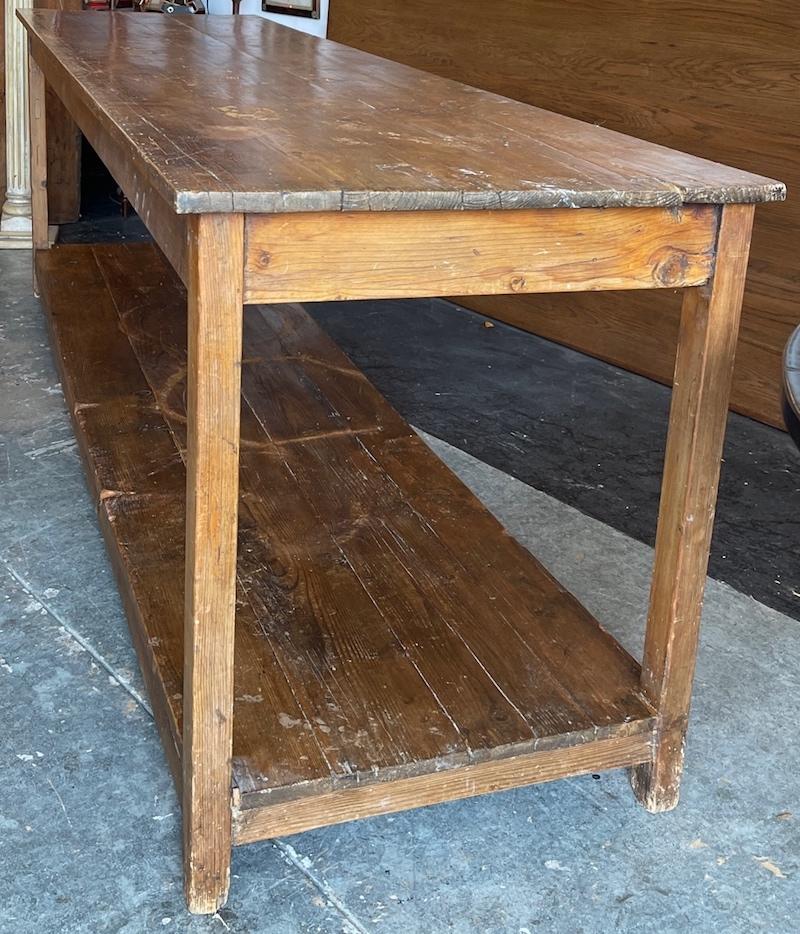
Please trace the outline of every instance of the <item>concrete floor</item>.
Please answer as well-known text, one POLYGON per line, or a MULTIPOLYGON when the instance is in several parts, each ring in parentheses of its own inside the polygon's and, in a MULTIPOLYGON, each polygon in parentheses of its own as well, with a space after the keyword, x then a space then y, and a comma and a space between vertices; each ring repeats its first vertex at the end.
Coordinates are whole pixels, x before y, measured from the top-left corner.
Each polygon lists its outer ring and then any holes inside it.
MULTIPOLYGON (((230 931, 241 932, 511 932, 787 932, 800 931, 800 788, 800 746, 794 741, 799 714, 800 629, 795 621, 716 580, 709 583, 682 802, 675 812, 652 817, 635 804, 624 773, 607 773, 335 827, 235 850, 231 901, 215 918, 191 918, 184 911, 181 889, 179 809, 153 724, 113 581, 89 500, 37 303, 30 298, 28 258, 2 252, 0 262, 0 713, 0 932, 59 932, 230 931)), ((649 546, 428 435, 427 440, 501 518, 630 649, 640 650, 651 555, 649 546)))
MULTIPOLYGON (((354 313, 354 303, 342 302, 310 306, 317 320, 393 405, 414 424, 587 514, 648 545, 654 542, 671 389, 506 325, 484 328, 485 319, 445 301, 435 300, 362 302, 354 313)), ((800 564, 797 553, 800 500, 800 455, 788 434, 731 412, 724 452, 717 519, 711 552, 709 575, 784 613, 800 619, 800 564)))

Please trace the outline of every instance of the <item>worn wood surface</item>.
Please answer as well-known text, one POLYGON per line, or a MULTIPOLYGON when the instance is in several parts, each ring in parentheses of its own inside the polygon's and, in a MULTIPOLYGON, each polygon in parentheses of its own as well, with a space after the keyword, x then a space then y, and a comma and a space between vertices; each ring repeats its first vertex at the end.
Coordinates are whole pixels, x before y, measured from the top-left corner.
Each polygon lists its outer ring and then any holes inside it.
MULTIPOLYGON (((48 188, 47 192, 50 223, 56 225, 72 222, 78 219, 80 210, 81 133, 53 88, 48 88, 46 105, 48 132, 47 161, 48 188)), ((31 5, 36 9, 81 11, 83 0, 33 0, 31 5)))
MULTIPOLYGON (((33 39, 31 45, 32 57, 42 69, 49 87, 57 90, 60 99, 71 116, 119 185, 159 246, 184 282, 188 282, 186 256, 188 240, 187 219, 177 214, 156 188, 150 186, 148 168, 136 150, 127 141, 108 131, 108 122, 92 101, 77 92, 61 63, 52 59, 45 62, 44 57, 36 54, 33 39)), ((85 14, 59 14, 81 17, 81 21, 89 21, 85 14)), ((98 17, 90 13, 91 20, 105 17, 98 17)), ((126 12, 112 15, 127 16, 126 12)))
POLYGON ((719 237, 717 264, 713 282, 702 289, 688 290, 685 294, 663 478, 643 666, 642 684, 659 711, 659 733, 653 762, 634 772, 634 787, 645 806, 654 811, 667 810, 677 804, 709 548, 712 531, 732 370, 748 258, 754 207, 743 205, 723 208, 719 237))
POLYGON ((90 249, 61 247, 36 253, 37 275, 66 399, 97 508, 99 520, 110 551, 151 704, 172 769, 180 788, 180 755, 182 720, 183 642, 183 591, 185 472, 172 439, 121 327, 118 310, 107 288, 104 274, 90 249), (177 501, 180 512, 168 507, 177 501))
POLYGON ((705 161, 402 66, 253 17, 102 16, 37 11, 20 13, 42 68, 63 97, 93 108, 104 132, 142 174, 145 182, 180 213, 227 211, 264 212, 639 206, 774 200, 785 196, 781 183, 705 161), (178 103, 170 89, 177 84, 184 90, 178 103))
MULTIPOLYGON (((646 4, 617 0, 599 4, 590 0, 508 0, 488 6, 483 0, 370 0, 330 0, 329 38, 420 68, 582 120, 785 180, 790 191, 800 186, 800 102, 796 64, 800 38, 800 18, 795 0, 739 0, 735 5, 716 0, 691 6, 675 0, 646 4)), ((543 297, 464 297, 469 307, 667 383, 672 381, 681 305, 678 294, 550 295, 543 297)), ((800 319, 800 199, 791 196, 786 206, 767 206, 757 214, 731 400, 735 410, 780 426, 780 357, 788 336, 800 319)))
POLYGON ((335 792, 260 808, 242 809, 234 803, 234 843, 241 844, 298 833, 306 830, 352 820, 491 793, 531 784, 639 763, 650 757, 652 740, 647 734, 633 733, 559 749, 536 751, 497 761, 489 761, 457 769, 397 780, 389 784, 361 785, 335 792))
POLYGON ((239 425, 242 361, 242 286, 243 218, 239 215, 205 215, 191 219, 189 236, 187 395, 185 614, 184 646, 183 805, 185 888, 189 911, 211 914, 226 902, 230 879, 230 801, 233 730, 234 650, 239 459, 239 425))
POLYGON ((47 185, 48 180, 47 151, 46 90, 43 73, 35 61, 29 57, 28 64, 28 93, 30 140, 31 209, 32 223, 32 239, 34 251, 49 248, 47 185))
POLYGON ((189 291, 154 247, 75 247, 37 259, 50 278, 45 296, 60 340, 68 391, 162 731, 183 793, 187 900, 192 911, 212 912, 224 902, 228 888, 233 811, 245 840, 283 826, 308 827, 408 804, 416 790, 421 802, 640 761, 636 785, 649 807, 666 805, 681 769, 675 739, 685 723, 736 316, 745 259, 736 239, 749 233, 754 201, 783 197, 782 185, 651 146, 274 27, 257 18, 186 18, 24 13, 35 61, 140 211, 189 291), (243 300, 440 293, 462 282, 475 290, 667 287, 705 282, 713 270, 714 292, 687 302, 644 672, 438 460, 302 310, 289 303, 242 311, 243 300), (211 67, 220 80, 176 104, 156 75, 135 65, 158 62, 187 87, 211 67), (725 218, 714 263, 710 248, 722 210, 725 218), (393 799, 368 789, 404 782, 393 799), (98 280, 96 301, 75 279, 98 280), (467 784, 441 774, 470 768, 467 784))
MULTIPOLYGON (((239 809, 261 808, 344 790, 550 750, 549 764, 517 762, 481 778, 476 788, 533 781, 586 768, 612 767, 647 758, 654 710, 640 693, 640 668, 505 530, 431 452, 299 307, 249 308, 244 330, 237 620, 235 637, 233 775, 239 809), (578 761, 573 747, 588 744, 578 761), (566 756, 560 772, 556 749, 566 756)), ((75 419, 124 585, 137 609, 132 619, 173 745, 178 745, 182 721, 183 522, 186 444, 186 295, 166 263, 151 246, 61 247, 39 257, 47 270, 46 303, 53 317, 75 419)), ((457 780, 430 793, 440 801, 459 787, 457 780)))
POLYGON ((48 169, 48 188, 47 192, 50 221, 54 226, 79 220, 81 204, 81 133, 54 90, 48 87, 46 97, 46 106, 48 125, 47 163, 48 169))
POLYGON ((412 212, 385 214, 305 214, 249 217, 246 224, 245 298, 247 302, 378 298, 442 296, 457 291, 485 294, 583 290, 675 288, 700 284, 708 280, 713 260, 718 207, 691 204, 677 209, 656 208, 554 209, 546 211, 412 212))

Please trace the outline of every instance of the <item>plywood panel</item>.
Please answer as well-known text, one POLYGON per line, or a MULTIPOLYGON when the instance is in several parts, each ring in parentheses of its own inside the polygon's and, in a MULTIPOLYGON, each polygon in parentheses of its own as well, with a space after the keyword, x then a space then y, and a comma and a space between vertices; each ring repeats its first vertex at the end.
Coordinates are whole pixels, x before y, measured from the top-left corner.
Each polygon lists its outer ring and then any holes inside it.
MULTIPOLYGON (((716 0, 692 7, 674 0, 645 5, 623 0, 597 4, 588 0, 507 0, 497 5, 478 0, 403 0, 374 0, 367 7, 359 0, 331 0, 329 36, 337 41, 590 122, 781 179, 792 189, 800 183, 800 84, 797 76, 800 18, 793 0, 764 4, 749 0, 732 5, 716 0)), ((671 381, 680 306, 679 297, 662 294, 528 296, 466 300, 471 307, 665 382, 671 381)), ((790 198, 787 205, 766 205, 757 211, 750 270, 731 402, 738 411, 780 425, 780 358, 783 345, 800 317, 798 298, 800 279, 800 201, 790 198)))

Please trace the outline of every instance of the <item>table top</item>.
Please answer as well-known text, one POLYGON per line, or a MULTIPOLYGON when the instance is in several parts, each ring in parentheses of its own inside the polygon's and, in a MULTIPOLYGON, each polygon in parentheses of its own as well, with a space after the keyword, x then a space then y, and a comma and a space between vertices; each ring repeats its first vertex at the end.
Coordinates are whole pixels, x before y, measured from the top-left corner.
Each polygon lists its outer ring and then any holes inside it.
POLYGON ((18 14, 32 37, 34 54, 56 63, 57 75, 101 117, 104 128, 144 167, 150 181, 178 213, 245 212, 455 210, 678 205, 682 203, 732 203, 782 200, 786 190, 781 183, 662 147, 413 69, 330 41, 313 38, 255 16, 182 16, 25 10, 18 14))

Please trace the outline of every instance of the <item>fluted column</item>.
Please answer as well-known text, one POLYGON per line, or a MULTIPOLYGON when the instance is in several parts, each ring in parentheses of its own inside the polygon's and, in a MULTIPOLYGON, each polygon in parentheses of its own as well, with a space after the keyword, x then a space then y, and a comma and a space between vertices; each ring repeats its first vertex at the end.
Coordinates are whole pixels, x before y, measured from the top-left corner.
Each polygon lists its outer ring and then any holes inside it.
POLYGON ((15 0, 4 0, 5 33, 6 131, 6 163, 7 169, 6 196, 0 221, 0 248, 31 248, 31 191, 29 153, 29 128, 27 78, 28 58, 27 37, 22 26, 16 17, 16 9, 31 4, 15 0))

